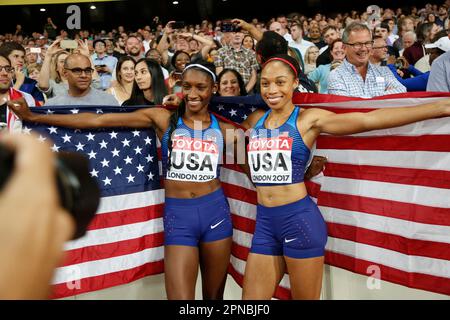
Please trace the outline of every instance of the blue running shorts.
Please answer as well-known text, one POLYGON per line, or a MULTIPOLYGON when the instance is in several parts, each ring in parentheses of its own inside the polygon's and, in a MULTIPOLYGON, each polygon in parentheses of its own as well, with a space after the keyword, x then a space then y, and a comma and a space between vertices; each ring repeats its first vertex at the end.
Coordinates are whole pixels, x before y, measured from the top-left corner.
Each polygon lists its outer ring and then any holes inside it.
POLYGON ((233 229, 229 205, 221 187, 219 189, 211 193, 201 197, 189 199, 169 198, 165 198, 164 227, 164 245, 175 245, 198 246, 200 242, 210 242, 224 239, 233 235, 233 229))
POLYGON ((293 258, 309 258, 323 256, 325 247, 327 240, 327 231, 326 224, 316 204, 311 199, 307 196, 293 203, 275 207, 267 207, 260 205, 257 206, 257 210, 256 225, 250 252, 260 254, 278 256, 282 255, 293 258))

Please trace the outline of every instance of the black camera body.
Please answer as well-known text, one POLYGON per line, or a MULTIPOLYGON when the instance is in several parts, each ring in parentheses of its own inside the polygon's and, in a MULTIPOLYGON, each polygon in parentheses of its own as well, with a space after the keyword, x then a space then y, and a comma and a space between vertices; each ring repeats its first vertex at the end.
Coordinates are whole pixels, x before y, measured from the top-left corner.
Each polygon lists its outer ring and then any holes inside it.
MULTIPOLYGON (((84 155, 72 152, 59 152, 56 157, 55 168, 57 183, 57 188, 61 205, 73 216, 76 226, 76 230, 73 239, 77 239, 85 235, 88 226, 95 215, 100 201, 100 190, 96 181, 89 175, 89 161, 84 155)), ((14 168, 14 162, 15 154, 9 149, 0 144, 0 190, 2 190, 14 168)))
POLYGON ((397 59, 394 64, 394 67, 397 69, 402 69, 404 68, 403 61, 398 59, 397 59))
POLYGON ((230 21, 224 21, 221 26, 221 32, 238 32, 242 29, 237 25, 235 24, 230 21))

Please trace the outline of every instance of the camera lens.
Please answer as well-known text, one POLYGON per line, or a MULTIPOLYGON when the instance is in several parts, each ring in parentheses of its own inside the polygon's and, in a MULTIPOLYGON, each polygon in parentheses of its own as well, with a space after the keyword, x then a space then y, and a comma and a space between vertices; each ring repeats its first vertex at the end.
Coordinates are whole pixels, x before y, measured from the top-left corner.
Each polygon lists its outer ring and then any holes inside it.
MULTIPOLYGON (((76 225, 76 230, 73 239, 81 238, 86 232, 88 226, 95 215, 100 201, 100 191, 96 181, 89 175, 89 162, 85 156, 81 154, 69 152, 61 152, 57 154, 56 163, 56 171, 58 195, 62 205, 74 218, 76 225)), ((14 154, 11 150, 0 145, 0 190, 2 190, 14 168, 14 154)))

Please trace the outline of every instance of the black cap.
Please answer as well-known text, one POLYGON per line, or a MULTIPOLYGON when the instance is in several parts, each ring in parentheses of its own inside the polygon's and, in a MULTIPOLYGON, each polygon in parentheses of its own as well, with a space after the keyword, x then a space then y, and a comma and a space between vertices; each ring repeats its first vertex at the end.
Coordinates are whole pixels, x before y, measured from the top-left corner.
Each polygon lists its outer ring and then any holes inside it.
POLYGON ((256 49, 256 53, 260 55, 263 63, 271 57, 278 54, 287 54, 288 48, 288 42, 284 37, 273 31, 265 31, 261 40, 257 42, 256 49))

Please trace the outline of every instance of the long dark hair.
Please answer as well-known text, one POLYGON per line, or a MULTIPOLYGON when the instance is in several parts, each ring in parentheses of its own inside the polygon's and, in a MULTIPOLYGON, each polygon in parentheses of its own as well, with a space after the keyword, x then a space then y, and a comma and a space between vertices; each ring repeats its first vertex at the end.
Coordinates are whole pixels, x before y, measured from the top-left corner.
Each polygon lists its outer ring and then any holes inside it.
MULTIPOLYGON (((167 88, 164 81, 164 77, 160 66, 156 60, 147 58, 142 58, 136 62, 135 66, 141 62, 145 62, 151 75, 151 88, 153 95, 155 105, 161 105, 164 97, 168 94, 167 88)), ((128 106, 133 105, 143 105, 148 104, 145 98, 143 90, 141 90, 135 81, 134 81, 131 95, 129 99, 125 101, 122 105, 128 106)))
MULTIPOLYGON (((171 166, 171 155, 173 146, 172 145, 172 135, 176 128, 178 121, 178 119, 184 115, 186 111, 186 105, 184 99, 174 113, 170 116, 170 122, 168 134, 168 149, 169 151, 168 156, 167 171, 171 166)), ((197 60, 192 63, 199 64, 207 68, 216 75, 215 64, 207 62, 203 60, 197 60)), ((197 67, 192 67, 188 70, 195 70, 203 72, 211 77, 212 86, 214 86, 215 82, 211 74, 205 70, 201 68, 197 67)), ((184 72, 182 77, 184 79, 184 72)), ((188 64, 186 67, 190 66, 188 64)))
POLYGON ((222 78, 226 73, 230 72, 234 74, 237 79, 240 90, 239 93, 240 96, 245 96, 248 94, 246 90, 244 81, 241 74, 235 70, 234 69, 224 68, 218 76, 218 81, 217 79, 218 86, 218 90, 216 95, 220 96, 220 83, 222 78))

